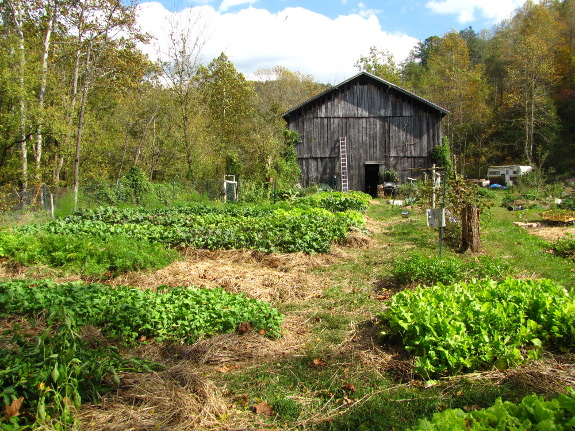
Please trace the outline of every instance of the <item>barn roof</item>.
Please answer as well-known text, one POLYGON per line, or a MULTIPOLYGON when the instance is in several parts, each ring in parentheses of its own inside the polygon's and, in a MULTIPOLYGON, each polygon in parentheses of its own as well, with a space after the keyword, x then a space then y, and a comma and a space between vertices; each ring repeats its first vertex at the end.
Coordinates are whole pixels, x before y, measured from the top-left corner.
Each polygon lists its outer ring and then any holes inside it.
POLYGON ((294 112, 302 108, 308 104, 315 101, 332 92, 337 90, 342 86, 362 76, 365 76, 390 88, 407 95, 412 98, 419 101, 444 115, 448 115, 449 111, 419 96, 400 87, 374 75, 367 72, 360 72, 354 76, 330 88, 282 114, 282 118, 286 119, 294 112))

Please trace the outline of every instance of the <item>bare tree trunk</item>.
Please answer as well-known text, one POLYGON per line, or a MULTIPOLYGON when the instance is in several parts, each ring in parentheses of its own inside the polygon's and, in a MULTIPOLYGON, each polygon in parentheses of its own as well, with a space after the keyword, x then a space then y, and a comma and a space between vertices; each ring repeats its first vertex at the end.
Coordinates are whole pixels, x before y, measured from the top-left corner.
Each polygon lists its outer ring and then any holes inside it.
POLYGON ((54 184, 58 184, 60 180, 60 174, 64 164, 64 153, 69 146, 72 138, 72 132, 78 92, 78 85, 80 70, 80 63, 84 31, 83 27, 85 10, 82 8, 79 20, 78 29, 79 29, 76 42, 78 46, 75 54, 73 78, 72 79, 72 87, 68 109, 66 122, 67 126, 65 136, 60 147, 59 153, 55 157, 53 176, 53 180, 54 184))
POLYGON ((462 251, 466 251, 470 249, 471 251, 476 253, 480 251, 480 242, 479 219, 479 211, 478 207, 470 204, 468 204, 461 210, 462 228, 462 251))
POLYGON ((152 115, 147 122, 144 129, 142 137, 136 151, 134 159, 133 166, 136 166, 138 162, 139 158, 141 154, 142 148, 146 138, 148 130, 158 113, 160 107, 156 107, 153 114, 152 115))
POLYGON ((119 181, 121 177, 126 156, 128 141, 130 127, 130 123, 129 122, 126 124, 126 128, 125 137, 123 149, 122 156, 119 167, 117 177, 117 181, 119 181))
POLYGON ((27 138, 25 128, 26 122, 26 118, 25 85, 25 75, 26 63, 25 42, 24 35, 18 10, 12 1, 4 1, 6 8, 2 15, 5 20, 12 21, 18 40, 19 70, 18 80, 20 89, 19 102, 20 128, 20 143, 21 165, 21 180, 20 189, 23 199, 27 192, 28 186, 27 144, 27 138))
POLYGON ((51 36, 54 24, 56 12, 56 5, 54 4, 47 26, 43 46, 42 64, 41 68, 42 70, 38 98, 38 103, 39 115, 37 127, 37 137, 35 151, 35 179, 38 184, 41 180, 41 162, 43 143, 43 139, 42 128, 44 120, 43 113, 48 71, 48 59, 51 40, 51 36))
POLYGON ((64 156, 60 151, 55 152, 53 161, 52 172, 52 183, 56 191, 58 189, 60 180, 60 173, 64 163, 64 156))
POLYGON ((78 121, 78 125, 76 139, 76 146, 74 164, 74 183, 73 187, 74 201, 74 209, 77 209, 79 185, 79 176, 80 156, 81 144, 84 121, 86 103, 89 84, 90 86, 90 67, 91 43, 90 43, 86 54, 85 73, 82 96, 78 121))
POLYGON ((151 181, 153 180, 154 172, 157 162, 157 157, 158 157, 156 149, 156 122, 154 118, 153 125, 152 135, 151 156, 150 169, 149 180, 151 181))

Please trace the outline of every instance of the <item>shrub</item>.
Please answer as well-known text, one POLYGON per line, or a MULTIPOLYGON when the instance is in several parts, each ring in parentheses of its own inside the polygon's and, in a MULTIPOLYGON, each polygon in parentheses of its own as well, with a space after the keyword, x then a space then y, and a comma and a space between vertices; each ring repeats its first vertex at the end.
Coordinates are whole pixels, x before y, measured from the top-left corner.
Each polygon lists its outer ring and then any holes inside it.
POLYGON ((557 206, 561 209, 571 210, 575 210, 575 194, 573 194, 563 199, 561 203, 557 206))

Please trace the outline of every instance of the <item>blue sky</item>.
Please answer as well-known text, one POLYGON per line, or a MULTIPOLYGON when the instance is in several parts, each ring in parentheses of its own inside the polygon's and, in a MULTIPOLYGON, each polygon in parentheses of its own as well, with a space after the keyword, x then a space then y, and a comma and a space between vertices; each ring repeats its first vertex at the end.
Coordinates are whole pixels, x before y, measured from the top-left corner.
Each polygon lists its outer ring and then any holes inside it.
POLYGON ((403 60, 418 41, 433 35, 442 35, 453 29, 458 30, 471 26, 477 31, 490 28, 513 13, 526 0, 335 0, 331 1, 321 0, 161 0, 151 1, 141 0, 139 18, 141 27, 156 37, 155 46, 146 48, 151 57, 161 57, 167 50, 167 34, 176 21, 185 28, 190 37, 203 40, 202 59, 206 63, 223 52, 232 60, 239 71, 250 76, 258 69, 279 65, 314 76, 318 81, 333 84, 346 79, 358 71, 353 65, 360 56, 368 54, 370 45, 390 51, 398 61, 403 60))

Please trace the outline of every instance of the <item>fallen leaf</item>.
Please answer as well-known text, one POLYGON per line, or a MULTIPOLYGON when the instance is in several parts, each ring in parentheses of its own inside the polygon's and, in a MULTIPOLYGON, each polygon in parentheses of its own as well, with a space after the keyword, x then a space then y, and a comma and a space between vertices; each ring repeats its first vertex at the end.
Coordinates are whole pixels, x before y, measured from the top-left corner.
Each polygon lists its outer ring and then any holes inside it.
POLYGON ((260 335, 264 335, 268 332, 264 329, 260 329, 259 332, 260 335))
POLYGON ((346 396, 344 396, 343 400, 343 404, 346 405, 354 404, 353 403, 354 401, 346 396))
POLYGON ((356 392, 356 389, 354 385, 349 383, 342 386, 340 387, 345 391, 352 392, 356 392))
POLYGON ((326 361, 324 359, 320 358, 315 358, 310 364, 310 365, 315 366, 326 366, 328 365, 326 361))
POLYGON ((269 416, 272 416, 274 412, 273 413, 273 409, 268 403, 264 402, 261 402, 252 406, 253 411, 257 414, 261 414, 269 416))
POLYGON ((250 323, 248 322, 244 322, 239 324, 238 331, 240 334, 244 334, 248 332, 252 329, 253 329, 253 325, 250 323))
POLYGON ((19 416, 20 414, 20 409, 23 403, 25 397, 21 397, 16 400, 12 401, 11 405, 7 406, 5 406, 5 410, 4 419, 8 419, 12 417, 19 416))
POLYGON ((224 365, 225 366, 218 367, 216 370, 219 372, 224 374, 235 368, 234 366, 230 366, 224 365))

